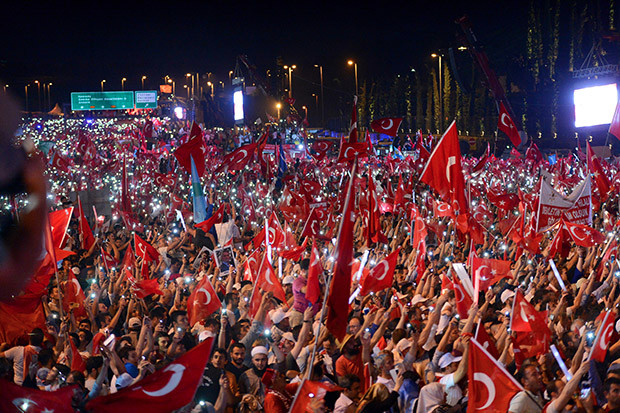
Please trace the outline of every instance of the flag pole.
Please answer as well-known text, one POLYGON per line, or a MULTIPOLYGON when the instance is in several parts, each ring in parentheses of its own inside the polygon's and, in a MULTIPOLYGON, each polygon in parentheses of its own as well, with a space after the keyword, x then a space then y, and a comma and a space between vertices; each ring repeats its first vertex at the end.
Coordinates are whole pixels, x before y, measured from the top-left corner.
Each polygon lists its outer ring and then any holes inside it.
MULTIPOLYGON (((321 331, 323 327, 323 321, 325 317, 325 313, 326 305, 334 273, 332 265, 332 270, 325 288, 318 329, 315 338, 315 343, 313 348, 309 365, 307 365, 309 372, 303 376, 302 381, 298 387, 288 412, 291 413, 295 401, 299 395, 306 380, 312 377, 312 372, 317 350, 319 344, 318 340, 321 335, 321 331)), ((348 205, 351 194, 348 189, 343 209, 343 213, 338 239, 340 239, 340 234, 346 216, 344 214, 347 205, 348 205)), ((357 167, 357 156, 356 154, 353 167, 351 171, 351 180, 349 186, 352 188, 357 167)))

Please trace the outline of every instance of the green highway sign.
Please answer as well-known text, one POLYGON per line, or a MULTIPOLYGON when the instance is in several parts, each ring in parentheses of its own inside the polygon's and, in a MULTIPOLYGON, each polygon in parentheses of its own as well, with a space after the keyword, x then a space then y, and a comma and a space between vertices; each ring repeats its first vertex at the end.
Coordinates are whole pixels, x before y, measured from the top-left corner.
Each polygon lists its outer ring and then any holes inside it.
POLYGON ((157 106, 157 91, 153 90, 151 91, 135 91, 135 109, 155 109, 157 106))
POLYGON ((71 108, 73 111, 88 110, 113 110, 134 109, 134 92, 130 91, 117 91, 115 92, 75 92, 71 93, 71 108))

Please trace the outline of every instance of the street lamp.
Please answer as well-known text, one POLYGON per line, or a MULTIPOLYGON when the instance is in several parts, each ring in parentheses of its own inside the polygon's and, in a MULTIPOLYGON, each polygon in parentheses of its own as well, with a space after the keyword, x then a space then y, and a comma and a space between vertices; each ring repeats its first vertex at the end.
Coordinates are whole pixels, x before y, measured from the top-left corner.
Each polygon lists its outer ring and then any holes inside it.
POLYGON ((354 66, 355 84, 356 97, 358 94, 358 74, 357 63, 351 60, 348 60, 347 64, 350 66, 354 66))
POLYGON ((144 82, 147 77, 148 76, 143 75, 141 79, 142 85, 142 90, 144 90, 144 82))
POLYGON ((207 84, 210 87, 211 91, 211 96, 213 99, 214 93, 214 84, 212 82, 208 81, 207 84))
POLYGON ((121 79, 122 91, 124 91, 124 85, 127 79, 124 77, 121 79))
POLYGON ((296 65, 286 66, 287 65, 283 66, 284 69, 288 69, 289 88, 289 98, 292 98, 292 72, 295 68, 296 70, 296 65))
MULTIPOLYGON (((321 97, 321 124, 323 127, 324 123, 324 98, 323 77, 323 69, 322 65, 315 64, 314 67, 319 68, 320 77, 321 97)), ((316 104, 317 108, 317 112, 318 110, 318 96, 316 96, 317 102, 316 104)))
POLYGON ((318 113, 318 95, 313 93, 312 96, 313 97, 315 98, 315 109, 318 113))
POLYGON ((40 87, 41 85, 39 81, 37 80, 35 80, 36 85, 37 83, 38 97, 38 101, 39 103, 38 108, 40 112, 41 110, 41 100, 40 87))
POLYGON ((193 89, 193 75, 191 73, 187 73, 186 76, 186 81, 188 81, 190 80, 189 78, 191 77, 191 85, 188 86, 188 99, 190 94, 192 87, 193 89))
POLYGON ((308 115, 308 110, 306 106, 302 106, 302 108, 305 112, 305 117, 307 121, 308 115))
POLYGON ((5 95, 7 93, 7 89, 9 86, 10 85, 6 84, 4 86, 4 91, 5 95))
POLYGON ((170 84, 171 82, 172 86, 172 95, 175 95, 175 82, 172 78, 168 78, 168 83, 170 84))
POLYGON ((51 108, 51 87, 53 83, 51 82, 47 84, 48 98, 48 108, 52 109, 51 108))
POLYGON ((30 85, 31 84, 27 84, 26 86, 25 84, 25 98, 26 108, 26 112, 29 112, 29 103, 28 92, 28 88, 30 85))
POLYGON ((105 79, 101 81, 101 90, 103 93, 104 89, 104 84, 106 81, 105 79))
POLYGON ((231 71, 233 70, 229 71, 229 80, 232 84, 232 79, 233 71, 231 71))
POLYGON ((439 89, 439 98, 440 114, 439 129, 443 132, 443 120, 444 116, 443 99, 443 93, 442 86, 443 82, 442 65, 442 55, 439 53, 432 53, 431 56, 433 58, 438 58, 438 65, 439 71, 438 75, 439 89))
POLYGON ((190 94, 190 87, 189 89, 188 84, 187 86, 186 84, 182 86, 186 89, 187 89, 187 97, 189 100, 190 94))
POLYGON ((281 103, 278 102, 276 105, 277 111, 277 116, 278 120, 280 119, 280 115, 281 103))

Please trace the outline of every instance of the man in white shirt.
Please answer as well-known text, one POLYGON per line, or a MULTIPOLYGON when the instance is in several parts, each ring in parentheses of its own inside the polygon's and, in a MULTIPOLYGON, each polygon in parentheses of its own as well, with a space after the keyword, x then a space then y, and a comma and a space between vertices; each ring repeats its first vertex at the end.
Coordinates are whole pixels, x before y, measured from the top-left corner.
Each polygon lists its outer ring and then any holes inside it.
POLYGON ((361 389, 361 385, 360 378, 356 376, 352 375, 345 375, 339 379, 339 385, 344 388, 344 389, 340 396, 336 401, 334 408, 334 413, 344 413, 350 405, 354 403, 357 404, 359 400, 359 394, 361 389))
POLYGON ((0 358, 7 358, 13 362, 14 374, 14 382, 18 385, 22 386, 25 378, 29 373, 30 367, 37 364, 37 357, 44 339, 43 331, 39 328, 34 328, 29 335, 29 346, 16 346, 9 349, 4 352, 0 352, 0 358))
POLYGON ((517 394, 511 399, 509 410, 510 413, 541 413, 545 402, 540 392, 544 389, 544 384, 538 366, 534 364, 525 364, 521 369, 519 373, 521 383, 525 389, 517 394))

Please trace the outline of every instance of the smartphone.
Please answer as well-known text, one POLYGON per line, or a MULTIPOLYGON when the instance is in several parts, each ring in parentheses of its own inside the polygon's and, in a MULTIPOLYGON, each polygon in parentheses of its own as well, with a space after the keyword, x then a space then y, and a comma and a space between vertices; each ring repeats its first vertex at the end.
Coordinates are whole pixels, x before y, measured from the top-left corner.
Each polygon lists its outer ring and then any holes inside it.
POLYGON ((111 351, 113 351, 113 349, 115 342, 115 336, 114 334, 110 334, 110 335, 103 343, 103 345, 109 349, 111 351))
POLYGON ((594 331, 588 331, 586 334, 586 344, 588 347, 592 347, 593 344, 595 339, 595 335, 594 331))

